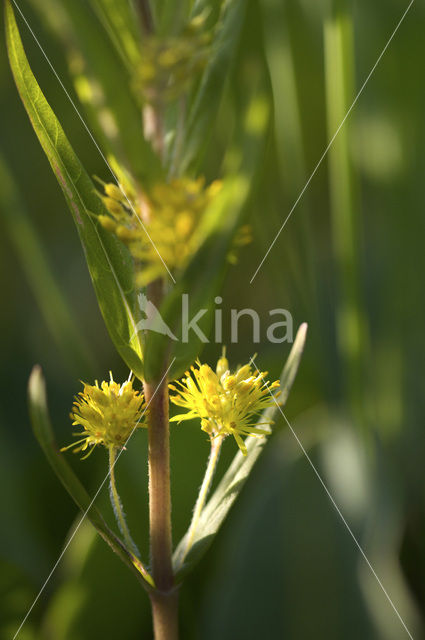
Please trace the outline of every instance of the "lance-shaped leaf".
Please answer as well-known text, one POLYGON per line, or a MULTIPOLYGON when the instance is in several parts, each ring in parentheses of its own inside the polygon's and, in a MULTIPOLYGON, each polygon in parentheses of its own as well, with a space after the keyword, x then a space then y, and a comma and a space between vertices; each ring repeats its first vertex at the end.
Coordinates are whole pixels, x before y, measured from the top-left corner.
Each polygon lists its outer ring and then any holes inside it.
POLYGON ((109 529, 100 513, 94 505, 94 500, 89 495, 57 447, 48 413, 44 378, 40 367, 35 366, 30 377, 28 390, 30 415, 34 434, 54 472, 61 482, 73 500, 83 513, 83 517, 87 517, 100 535, 127 566, 131 569, 146 588, 151 588, 153 584, 151 577, 140 560, 129 551, 118 537, 109 529))
POLYGON ((67 139, 60 124, 44 96, 29 66, 19 33, 11 3, 7 0, 5 7, 7 45, 10 63, 16 84, 25 108, 35 131, 63 192, 75 222, 83 248, 102 314, 111 337, 118 351, 127 364, 140 378, 143 374, 142 356, 139 338, 135 330, 137 322, 135 315, 136 308, 133 281, 132 259, 124 246, 97 223, 96 215, 107 215, 107 211, 96 193, 92 182, 67 139))
POLYGON ((151 3, 155 32, 159 36, 166 36, 171 34, 178 33, 187 22, 189 18, 191 10, 192 0, 180 0, 178 3, 173 0, 157 0, 151 3))
MULTIPOLYGON (((177 546, 173 559, 173 564, 178 582, 199 561, 214 538, 246 481, 255 463, 267 442, 267 437, 261 436, 259 437, 248 437, 245 442, 247 447, 247 455, 245 456, 239 451, 213 494, 201 513, 197 527, 191 536, 191 546, 187 548, 187 532, 177 546)), ((294 343, 282 373, 280 381, 282 392, 278 399, 281 406, 286 402, 297 372, 305 342, 307 328, 307 324, 302 324, 299 329, 294 343)), ((271 422, 278 411, 277 405, 266 410, 258 423, 271 422)))
POLYGON ((140 61, 140 53, 141 25, 133 2, 126 0, 90 0, 90 4, 94 7, 109 34, 110 38, 126 65, 132 67, 140 61))
MULTIPOLYGON (((181 169, 196 168, 198 170, 211 136, 215 119, 221 102, 223 91, 234 54, 237 48, 245 16, 247 0, 227 0, 222 5, 222 10, 217 23, 215 36, 212 46, 212 54, 209 62, 203 74, 200 84, 192 101, 185 128, 181 146, 184 151, 181 162, 181 169)), ((196 3, 195 8, 196 12, 201 12, 205 7, 204 3, 196 3)))

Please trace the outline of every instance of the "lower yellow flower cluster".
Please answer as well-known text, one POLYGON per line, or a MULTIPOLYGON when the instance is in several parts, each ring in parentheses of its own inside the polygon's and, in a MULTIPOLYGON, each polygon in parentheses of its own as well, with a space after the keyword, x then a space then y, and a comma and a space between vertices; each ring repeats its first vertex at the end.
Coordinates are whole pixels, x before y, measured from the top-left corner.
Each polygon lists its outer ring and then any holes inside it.
MULTIPOLYGON (((196 363, 181 381, 168 386, 176 394, 170 396, 170 400, 176 405, 186 408, 188 412, 174 416, 171 421, 180 421, 201 418, 201 428, 213 438, 232 435, 243 454, 247 453, 246 446, 242 438, 246 436, 260 436, 268 434, 268 430, 261 428, 271 423, 265 422, 259 423, 257 417, 265 408, 272 406, 276 401, 272 391, 280 386, 279 380, 268 384, 266 378, 267 372, 254 372, 249 364, 237 368, 234 373, 230 373, 228 361, 224 354, 219 360, 215 372, 206 364, 196 363)), ((130 379, 120 385, 114 381, 111 373, 109 382, 102 381, 100 388, 96 380, 95 386, 84 384, 84 390, 76 396, 71 414, 73 425, 82 425, 83 431, 73 435, 84 436, 61 451, 74 447, 75 452, 90 449, 88 456, 97 444, 113 449, 122 448, 136 427, 146 427, 142 419, 147 409, 142 393, 134 389, 130 379)))
POLYGON ((133 388, 132 379, 128 380, 121 385, 114 381, 111 373, 109 382, 103 381, 99 389, 97 380, 94 385, 84 384, 84 389, 76 396, 70 417, 73 421, 72 425, 79 425, 83 427, 82 431, 73 435, 83 436, 81 439, 62 449, 74 448, 75 452, 86 450, 91 447, 86 457, 92 452, 95 446, 101 444, 108 448, 123 448, 135 428, 146 426, 142 421, 145 410, 144 395, 133 388))

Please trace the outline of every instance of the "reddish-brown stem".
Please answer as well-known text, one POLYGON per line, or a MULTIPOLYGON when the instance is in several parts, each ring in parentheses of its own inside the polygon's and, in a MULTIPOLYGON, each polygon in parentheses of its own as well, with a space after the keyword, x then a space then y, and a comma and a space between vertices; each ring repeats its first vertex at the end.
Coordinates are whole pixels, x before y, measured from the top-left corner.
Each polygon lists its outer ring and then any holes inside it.
POLYGON ((140 14, 142 22, 144 29, 147 34, 151 34, 154 28, 152 14, 149 2, 149 0, 139 0, 139 4, 140 14))
MULTIPOLYGON (((149 487, 150 547, 153 579, 155 584, 155 590, 150 593, 155 640, 178 640, 178 594, 174 587, 174 579, 172 563, 172 538, 171 515, 169 435, 169 415, 168 380, 166 375, 168 364, 166 360, 161 365, 159 378, 144 383, 145 400, 148 406, 148 451, 149 487)), ((145 138, 150 141, 155 152, 163 161, 164 147, 164 133, 160 105, 146 103, 143 110, 143 124, 145 138)), ((147 299, 159 310, 163 297, 163 283, 161 278, 147 286, 147 299)), ((145 30, 150 35, 153 31, 153 23, 149 0, 139 0, 140 13, 145 30)), ((149 224, 150 213, 147 202, 143 201, 142 212, 145 223, 149 224)))
POLYGON ((172 545, 171 538, 171 511, 170 488, 169 443, 168 398, 167 379, 162 382, 145 383, 145 394, 146 400, 149 404, 148 429, 149 453, 149 484, 151 556, 154 582, 160 591, 167 591, 173 587, 173 578, 171 560, 172 545))
POLYGON ((150 595, 152 610, 154 629, 154 636, 155 640, 178 640, 178 617, 177 613, 178 601, 178 595, 177 590, 167 594, 153 593, 150 595))
MULTIPOLYGON (((177 640, 178 630, 177 593, 174 589, 174 580, 172 564, 172 539, 171 516, 170 479, 168 379, 164 375, 167 369, 167 363, 163 362, 163 379, 144 383, 145 398, 148 405, 149 481, 150 542, 151 550, 152 573, 156 589, 150 596, 151 600, 155 640, 177 640)), ((157 281, 148 286, 148 297, 158 308, 162 295, 162 281, 157 281)))

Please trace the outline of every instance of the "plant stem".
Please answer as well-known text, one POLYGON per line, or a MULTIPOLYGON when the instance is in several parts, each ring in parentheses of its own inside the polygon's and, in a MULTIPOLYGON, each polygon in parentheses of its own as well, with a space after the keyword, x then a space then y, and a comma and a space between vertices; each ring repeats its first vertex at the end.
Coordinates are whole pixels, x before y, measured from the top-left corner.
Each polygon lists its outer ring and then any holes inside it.
MULTIPOLYGON (((178 592, 174 587, 174 578, 172 562, 171 497, 170 486, 169 417, 168 379, 166 375, 168 363, 166 358, 162 365, 158 379, 144 382, 144 393, 146 402, 149 408, 147 413, 148 431, 149 506, 150 548, 153 580, 155 584, 155 590, 150 594, 155 640, 178 640, 178 592)), ((162 117, 162 104, 145 104, 142 115, 144 134, 163 163, 164 161, 164 129, 162 117)), ((147 286, 147 298, 159 310, 163 297, 163 281, 158 279, 147 286)), ((140 11, 146 32, 150 34, 155 32, 149 0, 139 0, 140 11)), ((146 222, 149 223, 150 211, 146 211, 146 222)))
POLYGON ((161 384, 148 383, 144 384, 146 402, 149 403, 148 428, 149 452, 149 488, 150 510, 150 538, 153 575, 156 586, 161 591, 167 591, 173 587, 173 578, 171 558, 172 554, 171 529, 170 469, 169 458, 168 388, 165 379, 161 384))
MULTIPOLYGON (((178 636, 177 592, 174 588, 174 578, 172 564, 171 501, 170 488, 169 421, 168 409, 169 405, 168 392, 168 381, 166 376, 162 379, 168 364, 164 361, 160 381, 144 382, 145 399, 149 406, 148 414, 149 470, 149 501, 150 523, 150 540, 152 571, 156 589, 151 595, 152 610, 155 640, 176 640, 178 636)), ((148 296, 158 309, 162 296, 163 282, 159 280, 148 286, 148 296)))
POLYGON ((109 446, 109 465, 110 487, 110 495, 113 508, 120 530, 124 537, 124 540, 128 550, 132 551, 137 556, 140 554, 134 542, 131 537, 126 521, 120 498, 116 487, 114 465, 115 467, 116 455, 116 448, 113 446, 109 446))
POLYGON ((186 545, 181 558, 181 562, 183 565, 184 560, 192 545, 196 530, 200 517, 202 511, 205 505, 214 475, 216 468, 223 440, 223 436, 219 436, 211 439, 211 447, 210 454, 206 470, 194 509, 193 515, 187 536, 186 545))
POLYGON ((178 636, 178 592, 175 590, 166 594, 157 592, 152 592, 150 596, 152 611, 154 631, 154 636, 155 640, 177 640, 178 636))
POLYGON ((154 30, 153 19, 151 10, 149 0, 139 0, 139 4, 140 14, 142 22, 144 29, 147 34, 151 34, 154 30))

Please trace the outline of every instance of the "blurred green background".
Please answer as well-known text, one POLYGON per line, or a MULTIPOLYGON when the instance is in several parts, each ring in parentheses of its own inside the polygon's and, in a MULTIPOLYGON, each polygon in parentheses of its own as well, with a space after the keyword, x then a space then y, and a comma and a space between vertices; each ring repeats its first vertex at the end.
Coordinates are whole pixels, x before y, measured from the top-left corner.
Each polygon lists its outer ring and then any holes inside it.
MULTIPOLYGON (((424 363, 425 357, 424 249, 425 97, 421 75, 425 7, 415 2, 253 283, 249 281, 408 5, 400 2, 344 2, 346 12, 338 19, 331 2, 312 0, 249 0, 238 49, 202 170, 213 179, 246 88, 242 78, 260 68, 273 110, 273 124, 248 212, 255 239, 229 273, 223 294, 224 318, 230 309, 256 308, 267 327, 269 309, 284 307, 292 312, 295 326, 306 320, 310 326, 306 350, 286 411, 291 422, 414 639, 425 637, 424 363)), ((11 639, 57 559, 78 514, 72 502, 53 475, 32 435, 27 414, 26 385, 33 364, 41 363, 47 382, 51 414, 60 445, 71 442, 69 411, 80 380, 104 379, 111 368, 117 380, 128 375, 105 330, 72 219, 15 90, 2 40, 0 63, 0 246, 2 300, 0 496, 1 504, 0 551, 0 639, 11 639)), ((280 424, 212 548, 181 590, 182 638, 365 639, 397 639, 409 637, 290 431, 280 424)), ((19 639, 151 638, 148 601, 138 584, 85 522, 18 635, 19 639)), ((171 431, 174 539, 178 540, 186 529, 207 456, 206 438, 195 425, 182 423, 171 431)), ((30 62, 43 90, 88 172, 109 180, 107 169, 22 21, 18 20, 30 62)), ((140 432, 119 463, 117 478, 134 535, 147 556, 146 434, 140 432)), ((63 45, 46 25, 46 4, 21 0, 20 5, 67 88, 74 95, 63 45)), ((263 332, 261 345, 253 344, 248 320, 239 343, 228 348, 233 365, 258 352, 258 365, 277 376, 289 352, 289 345, 269 345, 263 332)), ((69 457, 93 495, 105 474, 106 456, 99 450, 85 462, 69 457)), ((221 349, 213 343, 205 348, 204 359, 213 364, 221 349)), ((96 501, 112 523, 106 488, 96 501)), ((223 470, 235 449, 230 440, 219 463, 223 470)))

